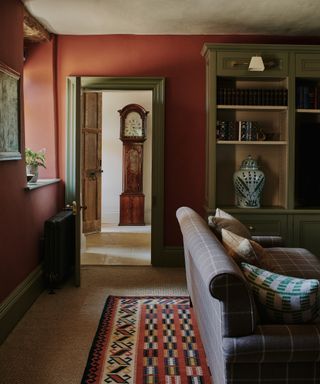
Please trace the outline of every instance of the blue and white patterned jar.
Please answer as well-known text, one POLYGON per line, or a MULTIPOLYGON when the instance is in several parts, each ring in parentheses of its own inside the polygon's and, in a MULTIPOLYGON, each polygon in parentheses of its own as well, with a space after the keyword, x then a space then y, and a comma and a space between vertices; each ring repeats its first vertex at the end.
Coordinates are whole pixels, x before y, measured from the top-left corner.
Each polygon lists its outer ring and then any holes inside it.
POLYGON ((236 205, 241 208, 260 208, 260 199, 262 190, 264 186, 265 180, 265 176, 263 172, 259 168, 256 160, 249 155, 242 163, 240 169, 234 173, 233 177, 233 181, 235 190, 236 198, 236 205))

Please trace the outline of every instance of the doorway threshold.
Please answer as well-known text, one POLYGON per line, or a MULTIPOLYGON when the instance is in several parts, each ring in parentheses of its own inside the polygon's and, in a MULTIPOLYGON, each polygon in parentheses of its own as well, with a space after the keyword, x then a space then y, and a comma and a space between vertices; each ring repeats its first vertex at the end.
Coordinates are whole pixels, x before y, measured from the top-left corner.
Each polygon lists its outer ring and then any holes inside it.
POLYGON ((151 233, 151 225, 139 226, 122 226, 114 224, 102 224, 101 228, 101 232, 104 233, 112 232, 127 233, 151 233))
POLYGON ((86 246, 84 251, 81 256, 81 265, 128 265, 132 266, 137 265, 151 265, 151 226, 129 226, 107 225, 103 225, 100 233, 86 234, 86 246))

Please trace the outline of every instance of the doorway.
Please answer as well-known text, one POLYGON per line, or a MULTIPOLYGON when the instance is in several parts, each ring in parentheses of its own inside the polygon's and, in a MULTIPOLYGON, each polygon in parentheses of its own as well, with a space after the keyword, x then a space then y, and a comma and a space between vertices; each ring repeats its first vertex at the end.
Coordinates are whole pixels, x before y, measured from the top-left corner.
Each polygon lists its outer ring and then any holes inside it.
POLYGON ((97 152, 97 157, 95 161, 98 172, 87 180, 87 175, 92 173, 92 164, 80 174, 84 175, 83 186, 83 205, 87 206, 83 214, 83 234, 81 250, 81 265, 150 265, 151 261, 152 173, 152 90, 104 90, 100 92, 83 93, 83 100, 99 101, 100 107, 92 108, 92 102, 82 102, 82 108, 89 111, 89 119, 85 110, 81 112, 85 121, 95 122, 96 129, 86 127, 86 122, 83 123, 83 148, 82 163, 86 168, 86 157, 92 163, 92 152, 97 152), (145 197, 144 212, 144 226, 131 225, 119 226, 120 208, 120 197, 123 185, 123 144, 120 139, 120 121, 119 110, 130 104, 139 104, 148 112, 146 126, 146 139, 143 145, 143 193, 145 197), (95 211, 97 211, 98 221, 95 215, 95 211), (90 197, 86 197, 88 190, 90 197), (93 109, 98 113, 92 113, 93 109))
POLYGON ((175 260, 171 256, 176 253, 168 251, 164 245, 164 230, 163 226, 164 220, 164 136, 165 118, 164 114, 165 96, 165 79, 160 77, 112 77, 80 76, 69 76, 67 80, 66 109, 66 139, 65 204, 71 206, 75 215, 75 260, 74 279, 76 287, 81 285, 81 265, 80 261, 81 251, 81 198, 81 179, 80 175, 81 153, 81 107, 81 91, 122 90, 152 90, 152 111, 153 115, 152 124, 153 129, 152 152, 152 214, 151 221, 152 225, 151 242, 151 264, 154 266, 175 265, 175 260))

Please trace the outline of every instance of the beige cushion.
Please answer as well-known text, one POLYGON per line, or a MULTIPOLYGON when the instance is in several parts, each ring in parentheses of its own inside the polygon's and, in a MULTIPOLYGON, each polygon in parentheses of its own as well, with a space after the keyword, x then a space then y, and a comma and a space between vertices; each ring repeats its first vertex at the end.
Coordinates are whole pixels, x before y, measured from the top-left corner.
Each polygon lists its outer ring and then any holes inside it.
POLYGON ((262 267, 265 269, 272 270, 272 267, 268 259, 268 254, 266 250, 254 241, 237 235, 232 232, 222 228, 222 242, 228 253, 239 265, 243 262, 246 262, 253 265, 262 267))
POLYGON ((244 238, 251 239, 251 234, 248 228, 244 225, 238 220, 231 215, 218 208, 217 208, 214 216, 208 216, 208 223, 211 228, 217 237, 221 240, 221 230, 224 229, 228 230, 244 238))

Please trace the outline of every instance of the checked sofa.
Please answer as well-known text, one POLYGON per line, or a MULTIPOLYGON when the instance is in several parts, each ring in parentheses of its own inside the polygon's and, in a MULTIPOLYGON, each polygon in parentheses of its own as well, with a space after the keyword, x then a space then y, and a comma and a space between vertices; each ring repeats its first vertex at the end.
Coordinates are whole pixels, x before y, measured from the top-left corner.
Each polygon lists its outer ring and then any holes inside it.
MULTIPOLYGON (((177 210, 177 217, 183 237, 188 292, 191 300, 214 384, 287 383, 301 384, 320 383, 320 324, 316 322, 293 324, 266 322, 262 320, 251 288, 240 267, 230 256, 221 242, 201 216, 188 207, 182 207, 177 210)), ((266 249, 269 260, 277 273, 307 279, 320 279, 320 263, 316 256, 305 249, 274 246, 266 249)))

